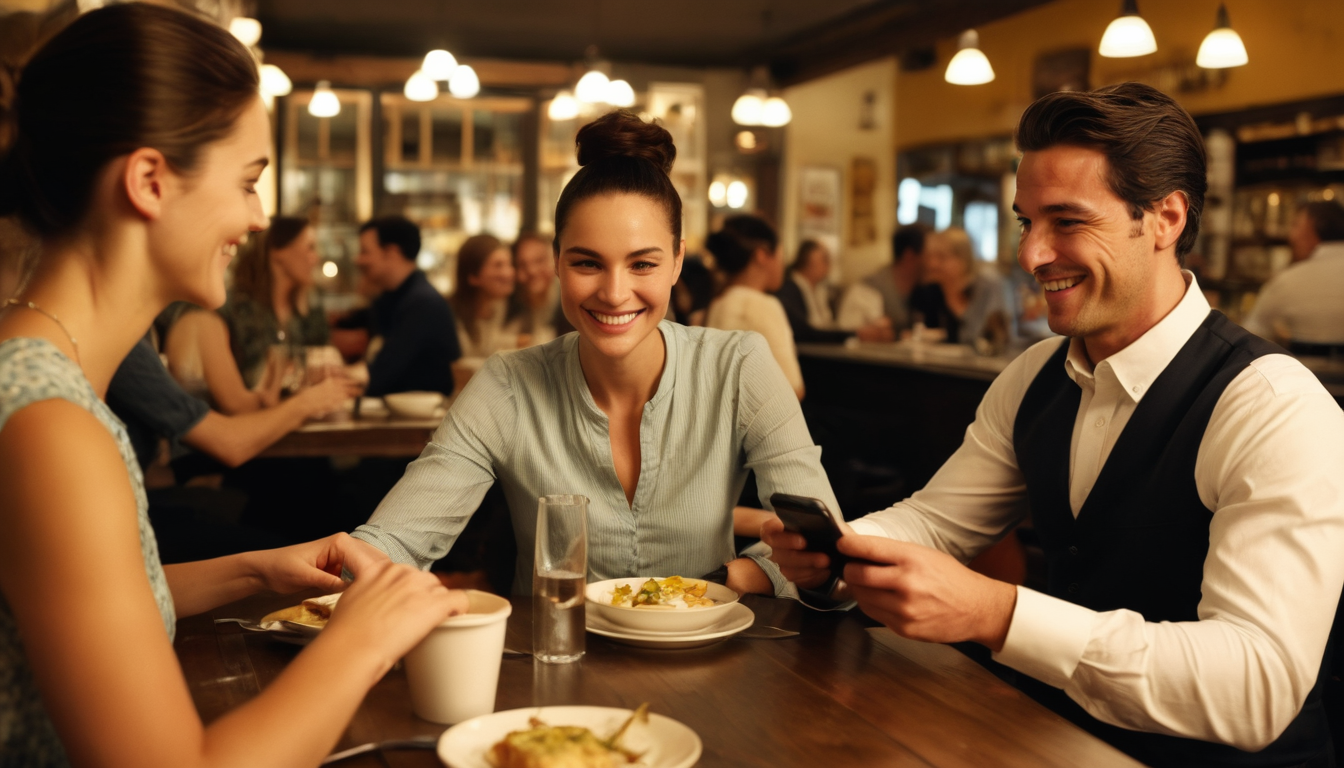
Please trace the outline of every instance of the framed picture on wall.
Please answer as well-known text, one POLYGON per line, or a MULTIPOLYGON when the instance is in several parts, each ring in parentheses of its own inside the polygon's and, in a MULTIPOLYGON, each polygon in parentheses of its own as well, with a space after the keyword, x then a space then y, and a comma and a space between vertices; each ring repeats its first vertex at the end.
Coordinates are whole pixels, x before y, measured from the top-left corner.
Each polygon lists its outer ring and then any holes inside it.
POLYGON ((874 195, 877 183, 877 163, 873 158, 854 157, 851 164, 850 190, 851 194, 849 240, 850 246, 861 246, 875 241, 877 237, 876 212, 874 206, 874 195))
POLYGON ((839 168, 823 166, 805 166, 799 170, 799 203, 799 240, 814 239, 820 241, 833 252, 837 252, 840 236, 840 220, 842 200, 842 174, 839 168))

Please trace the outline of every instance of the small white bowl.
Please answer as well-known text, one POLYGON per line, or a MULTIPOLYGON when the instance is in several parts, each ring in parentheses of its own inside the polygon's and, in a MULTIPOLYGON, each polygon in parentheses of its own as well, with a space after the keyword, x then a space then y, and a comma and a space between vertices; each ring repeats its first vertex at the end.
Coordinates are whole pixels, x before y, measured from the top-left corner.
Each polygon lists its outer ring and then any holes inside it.
POLYGON ((411 392, 393 393, 382 396, 384 401, 391 412, 395 415, 410 418, 430 418, 434 417, 436 409, 443 403, 443 395, 437 392, 413 391, 411 392))
MULTIPOLYGON (((629 629, 648 632, 688 632, 704 629, 723 619, 739 597, 738 593, 720 584, 709 582, 706 596, 716 601, 716 605, 690 608, 626 607, 610 605, 615 588, 629 584, 635 593, 649 578, 662 579, 667 577, 652 577, 633 577, 613 579, 588 584, 585 591, 587 603, 603 618, 615 625, 629 629)), ((687 578, 688 582, 699 581, 687 578)))

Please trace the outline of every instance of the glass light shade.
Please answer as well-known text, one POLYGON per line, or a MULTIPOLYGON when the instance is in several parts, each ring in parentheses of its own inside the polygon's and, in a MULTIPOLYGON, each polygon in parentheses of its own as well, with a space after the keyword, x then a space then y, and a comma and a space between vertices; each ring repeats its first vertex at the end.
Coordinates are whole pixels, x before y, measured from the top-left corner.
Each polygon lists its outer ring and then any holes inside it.
POLYGON ((780 127, 788 124, 792 118, 791 110, 786 101, 780 97, 770 97, 763 104, 761 116, 761 124, 770 127, 780 127))
POLYGON ((1145 55, 1153 53, 1158 49, 1150 26, 1138 15, 1123 15, 1113 20, 1107 28, 1100 43, 1099 52, 1102 57, 1125 58, 1145 55))
POLYGON ((725 183, 721 180, 715 180, 708 186, 708 198, 712 205, 716 207, 722 207, 726 204, 727 196, 727 188, 725 183))
POLYGON ((436 49, 428 52, 424 58, 420 71, 432 80, 437 81, 446 81, 450 79, 458 64, 454 56, 446 50, 436 49))
POLYGON ((312 116, 320 118, 330 118, 339 114, 341 107, 339 100, 331 88, 329 81, 322 80, 318 83, 308 106, 308 111, 312 116))
POLYGON ((448 83, 449 91, 455 98, 468 99, 475 97, 480 91, 480 81, 473 68, 468 65, 460 64, 454 71, 448 83))
POLYGON ((549 119, 553 121, 559 121, 572 120, 578 116, 580 104, 568 90, 561 90, 549 104, 547 112, 549 119))
POLYGON ((727 185, 726 194, 726 203, 729 208, 738 209, 743 208, 746 204, 748 196, 748 189, 745 183, 739 180, 734 180, 727 185))
POLYGON ((249 48, 256 45, 260 39, 262 32, 262 27, 259 21, 253 18, 245 17, 236 17, 230 21, 229 30, 232 35, 249 48))
POLYGON ((957 52, 949 63, 945 73, 945 82, 960 85, 978 85, 993 81, 996 77, 986 56, 979 50, 975 48, 966 48, 957 52))
POLYGON ((339 266, 333 261, 327 260, 322 267, 322 274, 328 278, 333 278, 337 276, 339 272, 339 266))
POLYGON ((581 77, 576 86, 575 95, 579 101, 590 103, 600 103, 605 101, 610 81, 607 75, 597 70, 590 70, 581 77))
POLYGON ((1231 28, 1225 27, 1214 30, 1207 35, 1199 49, 1196 62, 1198 66, 1211 69, 1235 67, 1248 64, 1248 55, 1240 36, 1231 28))
POLYGON ((418 70, 409 77, 404 86, 404 94, 409 100, 417 102, 426 102, 434 100, 439 94, 439 88, 436 81, 422 71, 418 70))
POLYGON ((759 89, 749 89, 736 99, 731 111, 731 116, 734 122, 740 125, 753 126, 761 125, 766 97, 765 91, 759 89))
POLYGON ((273 64, 262 64, 260 71, 260 80, 262 93, 272 97, 288 95, 292 90, 292 83, 289 77, 277 66, 273 64))
POLYGON ((996 77, 987 58, 978 48, 979 43, 978 34, 973 28, 962 33, 959 39, 959 50, 950 61, 945 73, 945 81, 953 84, 964 85, 978 85, 993 81, 996 77))
POLYGON ((636 96, 631 85, 624 79, 609 80, 605 101, 612 106, 621 107, 629 107, 634 105, 636 96))

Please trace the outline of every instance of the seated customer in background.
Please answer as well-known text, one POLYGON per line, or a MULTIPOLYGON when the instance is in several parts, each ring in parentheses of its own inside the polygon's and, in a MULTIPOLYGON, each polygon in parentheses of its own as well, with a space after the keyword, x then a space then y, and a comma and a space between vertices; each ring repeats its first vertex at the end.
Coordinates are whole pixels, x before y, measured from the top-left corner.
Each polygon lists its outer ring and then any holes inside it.
POLYGON ((832 258, 828 249, 819 241, 808 239, 801 244, 794 260, 788 267, 785 280, 776 295, 786 312, 796 343, 841 343, 856 335, 864 341, 890 341, 894 339, 889 318, 882 316, 854 331, 838 330, 831 304, 832 295, 829 280, 832 258))
POLYGON ((671 303, 672 316, 679 324, 690 326, 704 326, 708 308, 715 296, 715 277, 700 255, 688 254, 683 260, 681 272, 672 290, 671 303))
POLYGON ((409 391, 436 391, 448 396, 455 390, 451 364, 461 356, 454 316, 446 301, 414 263, 422 244, 418 226, 402 216, 385 216, 367 222, 360 227, 357 267, 370 288, 382 292, 373 303, 371 339, 369 346, 369 381, 364 394, 375 397, 389 393, 409 391))
MULTIPOLYGON (((843 586, 864 611, 906 637, 937 642, 976 641, 992 651, 1005 677, 1053 710, 1150 766, 1327 766, 1331 739, 1321 696, 1324 656, 1344 581, 1344 414, 1310 370, 1210 308, 1195 279, 1181 264, 1196 240, 1207 180, 1204 144, 1194 121, 1174 100, 1147 85, 1128 83, 1089 92, 1058 92, 1039 99, 1024 112, 1016 134, 1021 158, 1014 204, 1022 229, 1018 261, 1045 288, 1050 328, 1068 338, 1042 341, 1015 359, 992 383, 961 446, 926 487, 902 503, 854 522, 837 546, 844 555, 869 562, 846 565, 843 586), (1029 516, 1045 550, 1047 587, 1044 593, 977 575, 963 565, 1029 516)), ((802 539, 767 521, 762 533, 786 575, 808 589, 826 585, 825 555, 801 552, 802 539)))
POLYGON ((578 330, 546 344, 491 357, 460 394, 429 444, 356 535, 399 561, 425 566, 446 556, 492 486, 501 486, 517 538, 515 591, 530 591, 538 496, 577 492, 589 498, 589 578, 600 579, 656 573, 712 577, 740 592, 782 593, 790 588, 763 554, 739 557, 733 543, 734 507, 752 470, 764 501, 776 490, 834 499, 796 398, 759 334, 687 327, 664 319, 684 256, 681 200, 668 174, 676 154, 669 132, 628 112, 612 112, 581 128, 577 137, 580 169, 561 192, 554 217, 559 245, 556 261, 563 311, 578 330))
POLYGON ((799 399, 803 398, 805 390, 791 328, 780 300, 769 294, 782 286, 784 275, 783 259, 775 229, 762 218, 754 215, 736 215, 725 220, 721 229, 707 237, 706 247, 714 255, 716 264, 727 280, 727 285, 709 306, 705 322, 711 328, 755 331, 765 337, 771 352, 799 399))
MULTIPOLYGON (((136 344, 114 373, 105 396, 108 406, 122 421, 142 471, 147 471, 157 460, 162 439, 183 443, 232 468, 241 465, 311 418, 340 409, 349 395, 343 381, 333 377, 315 386, 305 388, 276 406, 233 417, 210 409, 204 401, 187 393, 165 369, 147 337, 136 344)), ((206 520, 204 516, 222 504, 221 494, 214 488, 156 489, 148 489, 149 514, 158 535, 161 558, 169 563, 209 558, 282 544, 268 534, 206 520)))
POLYGON ((923 225, 917 223, 899 227, 892 237, 893 262, 849 286, 843 295, 836 314, 839 328, 856 331, 885 317, 896 335, 911 327, 908 305, 911 293, 921 283, 923 256, 928 229, 923 225))
MULTIPOLYGON (((551 240, 536 233, 523 233, 514 243, 511 248, 516 283, 516 287, 509 301, 508 320, 517 323, 519 332, 527 335, 529 344, 544 344, 559 335, 557 322, 564 320, 559 304, 559 293, 554 266, 553 246, 551 240)), ((574 330, 565 322, 563 332, 574 330)))
POLYGON ((1334 200, 1307 203, 1296 214, 1289 237, 1294 263, 1264 285, 1244 326, 1253 333, 1284 345, 1296 355, 1344 355, 1344 207, 1334 200))
POLYGON ((240 414, 275 405, 287 378, 292 378, 291 366, 302 366, 305 347, 326 345, 329 335, 325 315, 313 290, 318 255, 314 230, 305 218, 275 217, 267 230, 241 247, 229 299, 217 314, 179 303, 175 319, 165 315, 163 349, 174 377, 190 390, 200 394, 224 413, 240 414))
POLYGON ((1007 315, 1003 284, 997 275, 985 272, 976 261, 971 240, 965 230, 955 227, 928 235, 924 256, 924 284, 916 288, 910 298, 910 311, 913 322, 945 331, 946 342, 973 345, 989 333, 998 335, 997 342, 1006 341, 1007 315))

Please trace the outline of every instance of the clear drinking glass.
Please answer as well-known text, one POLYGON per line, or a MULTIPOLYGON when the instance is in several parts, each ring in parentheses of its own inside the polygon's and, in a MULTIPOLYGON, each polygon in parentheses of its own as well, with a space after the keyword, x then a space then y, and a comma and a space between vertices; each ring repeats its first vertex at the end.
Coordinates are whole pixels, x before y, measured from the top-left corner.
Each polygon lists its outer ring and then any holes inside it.
POLYGON ((580 495, 552 495, 539 498, 533 583, 533 652, 536 659, 548 663, 565 663, 579 660, 585 653, 585 591, 587 563, 587 498, 580 495))

